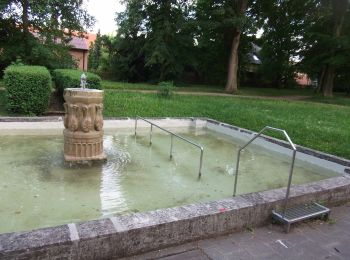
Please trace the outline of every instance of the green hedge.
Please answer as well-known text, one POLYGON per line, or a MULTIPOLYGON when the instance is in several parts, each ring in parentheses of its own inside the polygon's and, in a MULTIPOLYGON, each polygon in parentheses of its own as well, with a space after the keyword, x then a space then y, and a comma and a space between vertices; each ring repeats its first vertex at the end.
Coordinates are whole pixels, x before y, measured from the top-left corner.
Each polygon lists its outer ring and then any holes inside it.
MULTIPOLYGON (((80 78, 83 72, 83 71, 71 69, 57 69, 53 71, 53 75, 56 87, 56 89, 62 93, 65 88, 80 88, 80 78)), ((101 89, 101 78, 97 75, 93 73, 88 72, 84 72, 87 77, 87 86, 85 87, 92 89, 101 89)))
POLYGON ((42 114, 48 108, 51 91, 51 85, 52 83, 50 73, 45 67, 39 66, 27 66, 11 65, 4 70, 4 80, 6 91, 7 107, 12 111, 18 113, 22 113, 31 115, 35 114, 36 115, 42 114))

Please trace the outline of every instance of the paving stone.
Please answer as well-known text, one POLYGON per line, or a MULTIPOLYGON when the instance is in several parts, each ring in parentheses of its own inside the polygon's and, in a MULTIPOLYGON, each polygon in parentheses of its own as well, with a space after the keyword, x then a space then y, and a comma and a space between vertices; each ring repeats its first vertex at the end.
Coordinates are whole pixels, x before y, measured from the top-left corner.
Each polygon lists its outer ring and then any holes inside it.
POLYGON ((161 259, 166 260, 185 260, 183 259, 194 260, 196 259, 201 260, 207 260, 211 259, 209 258, 199 250, 191 250, 193 251, 189 251, 182 253, 170 256, 168 256, 161 259))
POLYGON ((333 252, 327 250, 322 248, 315 243, 316 242, 306 242, 300 245, 290 248, 291 249, 285 252, 286 253, 280 254, 286 259, 313 259, 317 260, 326 259, 334 255, 333 252))
POLYGON ((122 258, 117 258, 120 260, 137 260, 152 259, 156 259, 165 257, 171 255, 180 254, 189 251, 195 250, 198 248, 197 243, 198 242, 191 242, 193 243, 188 243, 178 246, 171 247, 159 250, 153 251, 143 254, 130 257, 122 258))
POLYGON ((274 225, 270 225, 270 226, 257 229, 254 232, 255 236, 257 239, 270 240, 276 240, 281 238, 282 235, 283 237, 283 230, 281 227, 281 226, 274 225))
MULTIPOLYGON (((272 254, 263 256, 254 257, 254 260, 281 260, 282 258, 282 256, 276 253, 272 254)), ((233 259, 235 259, 234 257, 233 259)))
POLYGON ((221 242, 222 240, 225 244, 227 240, 228 241, 232 244, 234 243, 230 240, 230 237, 226 236, 224 237, 214 238, 202 240, 198 241, 198 246, 202 248, 206 248, 216 246, 214 245, 219 245, 221 242))
MULTIPOLYGON (((319 244, 326 244, 334 240, 324 232, 322 232, 318 229, 307 227, 305 227, 304 234, 309 240, 316 242, 319 244)), ((337 238, 336 240, 338 240, 337 238)))
POLYGON ((244 243, 249 243, 254 241, 258 238, 257 237, 254 232, 250 232, 244 231, 245 232, 237 233, 233 234, 228 236, 229 239, 235 243, 241 244, 244 243))
POLYGON ((308 237, 303 234, 293 233, 295 234, 287 234, 283 236, 284 240, 288 242, 289 243, 294 246, 302 244, 311 240, 308 237))
POLYGON ((211 259, 220 260, 227 260, 231 259, 230 256, 231 255, 225 255, 219 252, 216 248, 212 247, 208 248, 205 248, 201 251, 211 259))
POLYGON ((255 257, 263 257, 275 254, 277 253, 274 249, 267 244, 263 243, 262 241, 258 241, 258 242, 247 244, 246 244, 243 246, 245 250, 255 257))
POLYGON ((220 253, 224 254, 228 254, 239 250, 239 244, 237 243, 235 243, 231 240, 227 238, 223 239, 225 240, 220 240, 215 242, 213 245, 220 253))
POLYGON ((346 241, 343 241, 339 242, 339 244, 333 247, 336 253, 334 253, 338 256, 340 256, 346 259, 350 259, 350 239, 346 241))
POLYGON ((344 232, 345 231, 340 231, 337 233, 325 234, 325 237, 329 238, 328 239, 328 241, 339 241, 348 240, 350 239, 350 235, 349 234, 344 232))
MULTIPOLYGON (((228 255, 225 255, 226 258, 232 260, 256 260, 256 258, 252 256, 252 255, 247 252, 243 250, 239 251, 238 251, 228 255)), ((276 259, 278 259, 277 257, 276 259)))

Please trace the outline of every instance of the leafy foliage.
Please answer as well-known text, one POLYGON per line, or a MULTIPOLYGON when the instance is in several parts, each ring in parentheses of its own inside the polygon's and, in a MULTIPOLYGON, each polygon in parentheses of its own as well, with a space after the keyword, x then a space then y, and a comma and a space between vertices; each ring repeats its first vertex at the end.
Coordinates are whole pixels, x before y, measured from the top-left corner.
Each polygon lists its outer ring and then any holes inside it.
POLYGON ((191 4, 186 1, 180 0, 170 0, 162 1, 158 0, 146 1, 140 1, 131 0, 126 1, 127 7, 125 12, 118 14, 117 21, 119 28, 115 43, 115 53, 112 59, 113 70, 116 74, 118 79, 132 81, 150 81, 159 82, 170 79, 174 80, 180 78, 186 67, 190 66, 192 57, 191 52, 194 46, 194 38, 190 12, 191 8, 191 4))
POLYGON ((173 95, 174 86, 173 82, 161 82, 157 85, 159 85, 158 96, 164 98, 171 98, 173 95))
POLYGON ((331 68, 334 72, 334 80, 335 88, 344 91, 350 92, 350 19, 350 5, 346 0, 330 1, 319 1, 315 0, 315 10, 309 18, 305 31, 304 43, 306 47, 301 51, 302 61, 299 67, 306 72, 319 82, 319 90, 325 90, 324 79, 324 75, 327 69, 331 68))
POLYGON ((303 39, 306 25, 309 21, 308 17, 310 12, 314 7, 313 1, 293 0, 285 0, 281 1, 277 0, 272 1, 268 0, 263 0, 256 3, 254 10, 264 31, 261 40, 263 44, 261 53, 262 63, 260 70, 264 80, 271 83, 276 87, 280 88, 293 86, 295 84, 296 62, 300 51, 303 47, 303 39))
POLYGON ((41 114, 48 108, 51 91, 51 77, 49 71, 45 67, 39 66, 17 66, 13 65, 6 68, 4 78, 4 82, 5 84, 8 108, 13 112, 31 115, 33 114, 37 115, 41 114))
POLYGON ((94 23, 94 19, 82 7, 82 1, 69 0, 65 1, 52 0, 48 1, 44 0, 11 0, 0 4, 0 48, 1 52, 0 59, 0 71, 18 58, 21 58, 24 64, 42 65, 52 69, 66 67, 72 67, 75 65, 73 60, 69 54, 67 45, 71 38, 73 31, 78 32, 83 32, 85 27, 89 27, 94 23))
POLYGON ((97 71, 100 65, 102 56, 102 41, 100 33, 100 31, 99 30, 96 36, 96 39, 94 43, 91 43, 91 46, 89 47, 88 66, 89 69, 95 71, 97 71))
MULTIPOLYGON (((159 82, 168 80, 223 84, 226 78, 228 58, 233 37, 232 32, 233 28, 239 27, 248 32, 249 24, 254 24, 245 19, 237 18, 234 0, 201 0, 197 2, 181 0, 161 0, 143 1, 127 0, 125 12, 119 13, 116 20, 118 24, 118 33, 115 39, 113 53, 111 60, 112 72, 118 80, 134 82, 138 81, 159 82)), ((243 45, 242 50, 247 50, 243 45)), ((242 57, 247 52, 242 52, 242 57)))
POLYGON ((92 89, 101 89, 101 78, 97 75, 93 73, 80 71, 81 70, 65 69, 57 69, 53 71, 53 75, 56 88, 60 93, 63 93, 64 89, 67 88, 80 88, 80 84, 81 82, 80 78, 83 72, 84 73, 85 73, 87 77, 87 86, 85 87, 92 89))

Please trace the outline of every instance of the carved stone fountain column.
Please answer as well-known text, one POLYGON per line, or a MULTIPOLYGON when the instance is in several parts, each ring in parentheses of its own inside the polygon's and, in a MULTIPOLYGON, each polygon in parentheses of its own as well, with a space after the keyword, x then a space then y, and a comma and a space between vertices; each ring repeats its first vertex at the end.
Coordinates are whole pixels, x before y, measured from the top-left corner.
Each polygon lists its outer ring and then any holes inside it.
POLYGON ((64 90, 64 97, 65 101, 64 105, 65 111, 64 124, 65 128, 64 133, 64 156, 66 161, 70 162, 74 162, 96 160, 105 160, 106 156, 103 150, 103 118, 102 114, 103 106, 103 91, 99 90, 89 89, 68 88, 64 90))

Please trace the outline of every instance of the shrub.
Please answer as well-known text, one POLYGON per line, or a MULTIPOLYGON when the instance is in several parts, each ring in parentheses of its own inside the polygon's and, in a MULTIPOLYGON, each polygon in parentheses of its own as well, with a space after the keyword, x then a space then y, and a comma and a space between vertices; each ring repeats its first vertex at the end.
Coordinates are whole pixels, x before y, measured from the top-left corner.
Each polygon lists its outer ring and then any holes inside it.
POLYGON ((32 115, 33 114, 38 115, 43 113, 48 108, 51 91, 51 77, 49 71, 45 67, 39 66, 27 66, 11 65, 4 70, 4 81, 6 90, 7 106, 12 112, 21 113, 32 115))
MULTIPOLYGON (((57 69, 53 71, 53 75, 55 83, 56 89, 61 93, 63 93, 64 89, 67 88, 80 88, 80 78, 83 72, 83 71, 79 70, 67 69, 57 69)), ((87 86, 85 87, 92 89, 101 89, 101 78, 97 75, 93 73, 88 72, 84 72, 87 77, 87 86)))
POLYGON ((166 82, 161 82, 157 85, 159 85, 158 96, 164 98, 170 98, 174 95, 173 94, 174 85, 172 81, 164 81, 166 82))

